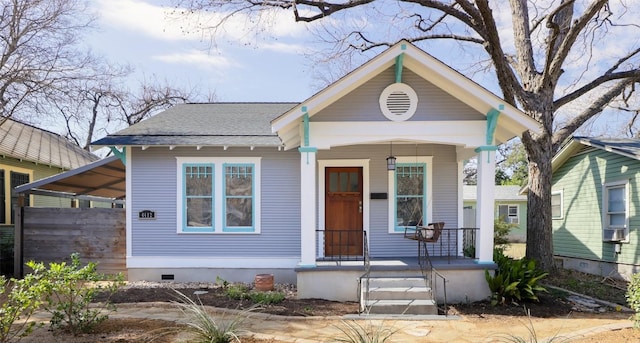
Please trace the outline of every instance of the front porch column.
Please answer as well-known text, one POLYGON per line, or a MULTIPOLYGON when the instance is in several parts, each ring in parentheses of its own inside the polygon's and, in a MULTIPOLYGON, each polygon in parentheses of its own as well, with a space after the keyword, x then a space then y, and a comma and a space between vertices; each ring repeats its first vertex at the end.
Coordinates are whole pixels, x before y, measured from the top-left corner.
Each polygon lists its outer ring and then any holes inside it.
POLYGON ((316 191, 316 157, 317 149, 314 147, 300 147, 299 149, 301 156, 301 200, 300 204, 301 210, 301 259, 299 267, 316 267, 316 222, 317 224, 316 213, 317 209, 316 202, 317 198, 316 191))
POLYGON ((480 263, 489 263, 493 262, 494 235, 494 226, 495 206, 494 202, 495 174, 495 146, 484 146, 476 149, 477 154, 477 203, 476 222, 480 229, 476 239, 476 256, 480 263))

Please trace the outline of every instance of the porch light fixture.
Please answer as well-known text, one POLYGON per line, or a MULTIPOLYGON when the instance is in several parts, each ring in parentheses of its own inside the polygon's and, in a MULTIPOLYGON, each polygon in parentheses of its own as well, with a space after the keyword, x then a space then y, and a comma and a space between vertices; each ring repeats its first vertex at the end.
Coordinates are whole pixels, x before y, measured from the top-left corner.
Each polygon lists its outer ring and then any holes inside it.
POLYGON ((392 141, 390 144, 390 155, 386 158, 387 164, 387 169, 388 171, 392 171, 396 169, 396 158, 397 157, 393 156, 392 149, 392 141))

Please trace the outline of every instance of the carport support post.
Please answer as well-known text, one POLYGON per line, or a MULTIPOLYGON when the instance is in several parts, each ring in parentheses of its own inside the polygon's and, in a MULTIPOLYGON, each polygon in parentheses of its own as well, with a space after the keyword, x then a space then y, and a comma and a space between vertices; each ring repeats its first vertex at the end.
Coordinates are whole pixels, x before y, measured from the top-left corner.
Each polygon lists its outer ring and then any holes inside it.
POLYGON ((476 238, 476 256, 480 263, 489 263, 493 262, 494 231, 494 219, 495 207, 494 203, 495 175, 495 162, 496 146, 484 146, 476 149, 477 155, 477 205, 476 222, 480 229, 476 238))
POLYGON ((23 239, 24 223, 23 221, 25 200, 24 199, 25 195, 21 192, 18 196, 17 206, 11 210, 15 212, 14 221, 14 269, 13 273, 15 278, 19 279, 23 277, 23 239))
POLYGON ((299 267, 316 267, 316 210, 316 158, 317 148, 313 147, 299 147, 301 159, 301 192, 300 196, 301 224, 301 259, 299 267))

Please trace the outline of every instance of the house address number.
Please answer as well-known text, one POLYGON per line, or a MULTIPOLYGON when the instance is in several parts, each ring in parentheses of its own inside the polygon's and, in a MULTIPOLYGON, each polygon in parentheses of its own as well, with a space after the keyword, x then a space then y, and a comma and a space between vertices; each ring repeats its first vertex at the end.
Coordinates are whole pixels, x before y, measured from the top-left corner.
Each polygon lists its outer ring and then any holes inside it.
POLYGON ((148 210, 144 210, 139 212, 139 219, 144 220, 151 220, 156 219, 156 215, 155 211, 148 210))

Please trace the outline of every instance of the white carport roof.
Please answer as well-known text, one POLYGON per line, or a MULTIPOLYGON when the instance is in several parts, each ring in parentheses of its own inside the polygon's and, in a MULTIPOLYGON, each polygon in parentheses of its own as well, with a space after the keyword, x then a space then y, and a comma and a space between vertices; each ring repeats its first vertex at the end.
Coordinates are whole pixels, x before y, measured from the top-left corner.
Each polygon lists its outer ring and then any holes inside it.
POLYGON ((42 195, 99 201, 110 202, 123 203, 126 193, 126 179, 125 166, 117 156, 111 156, 84 166, 16 187, 13 191, 16 194, 25 194, 42 195))

